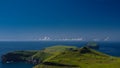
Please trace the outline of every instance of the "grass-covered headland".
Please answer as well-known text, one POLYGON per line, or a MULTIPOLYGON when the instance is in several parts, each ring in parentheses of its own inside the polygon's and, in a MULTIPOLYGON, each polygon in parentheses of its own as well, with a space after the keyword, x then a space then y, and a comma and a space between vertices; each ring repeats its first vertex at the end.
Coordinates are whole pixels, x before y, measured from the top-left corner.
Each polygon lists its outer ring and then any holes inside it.
POLYGON ((108 55, 97 51, 93 49, 91 49, 92 46, 92 48, 97 46, 98 47, 95 43, 91 43, 95 45, 91 46, 90 45, 89 43, 87 46, 86 46, 79 48, 78 48, 74 46, 54 46, 43 49, 45 50, 31 51, 17 51, 8 53, 2 56, 2 62, 4 63, 19 62, 23 61, 21 62, 27 62, 35 64, 34 68, 119 68, 120 66, 120 58, 111 56, 108 55))

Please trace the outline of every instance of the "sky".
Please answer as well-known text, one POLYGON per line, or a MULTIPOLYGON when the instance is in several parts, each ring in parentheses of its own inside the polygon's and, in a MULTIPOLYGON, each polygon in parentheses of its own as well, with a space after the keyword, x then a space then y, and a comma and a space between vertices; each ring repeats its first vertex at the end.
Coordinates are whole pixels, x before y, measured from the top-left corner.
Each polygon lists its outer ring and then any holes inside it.
POLYGON ((66 38, 82 38, 85 40, 83 41, 102 40, 106 40, 106 39, 110 41, 120 41, 120 1, 118 0, 0 0, 0 41, 26 41, 37 40, 40 38, 49 37, 53 39, 66 38))

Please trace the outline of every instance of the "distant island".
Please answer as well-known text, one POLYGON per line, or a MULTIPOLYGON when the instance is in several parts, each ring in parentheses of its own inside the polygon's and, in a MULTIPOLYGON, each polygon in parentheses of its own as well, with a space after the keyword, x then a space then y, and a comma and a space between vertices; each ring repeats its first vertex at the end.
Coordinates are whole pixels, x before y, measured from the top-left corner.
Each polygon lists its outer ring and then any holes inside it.
POLYGON ((97 43, 93 42, 90 42, 86 44, 86 47, 94 49, 99 49, 99 45, 97 43))
POLYGON ((73 46, 66 46, 60 45, 44 48, 46 49, 41 50, 25 51, 17 51, 8 53, 2 56, 2 62, 4 63, 21 62, 26 62, 30 63, 35 64, 34 68, 119 68, 120 64, 120 58, 107 55, 107 54, 102 53, 95 50, 93 49, 97 47, 100 47, 95 43, 88 43, 88 44, 80 48, 73 46))

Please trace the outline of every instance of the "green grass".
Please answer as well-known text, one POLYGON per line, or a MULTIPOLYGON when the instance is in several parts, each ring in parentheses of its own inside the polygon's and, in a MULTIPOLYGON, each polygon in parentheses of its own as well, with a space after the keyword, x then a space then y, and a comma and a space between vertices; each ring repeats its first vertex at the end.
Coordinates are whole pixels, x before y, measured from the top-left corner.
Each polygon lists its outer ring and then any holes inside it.
POLYGON ((43 49, 45 50, 39 51, 31 57, 35 58, 33 59, 40 59, 38 60, 43 61, 48 58, 52 56, 53 55, 55 55, 65 51, 66 50, 70 49, 70 48, 74 49, 78 48, 74 46, 68 46, 56 45, 58 46, 54 46, 43 49))
POLYGON ((48 58, 48 57, 52 55, 52 54, 47 53, 42 51, 39 51, 31 57, 34 59, 39 59, 39 61, 43 61, 48 58))
POLYGON ((65 68, 69 67, 68 68, 76 67, 74 68, 119 68, 120 64, 119 66, 120 62, 120 59, 115 57, 109 56, 107 55, 96 51, 88 48, 87 49, 83 48, 82 48, 77 51, 68 51, 62 52, 58 54, 52 56, 44 61, 44 63, 43 63, 44 65, 39 65, 34 68, 60 68, 58 67, 64 68, 65 65, 67 67, 65 68), (63 66, 63 67, 60 66, 64 65, 63 66), (85 52, 86 51, 88 52, 85 52))
POLYGON ((59 45, 55 45, 57 46, 53 46, 51 47, 45 48, 44 52, 49 53, 53 53, 51 54, 58 52, 64 52, 65 50, 72 49, 77 49, 77 47, 73 46, 69 46, 59 45))
POLYGON ((120 66, 120 58, 116 57, 110 56, 106 54, 99 52, 88 47, 83 47, 79 48, 72 46, 62 46, 58 45, 60 46, 54 46, 43 49, 45 50, 33 51, 18 51, 7 53, 9 54, 4 55, 4 60, 8 59, 8 60, 12 61, 10 60, 27 60, 32 59, 30 58, 36 59, 40 61, 40 64, 38 64, 33 68, 119 68, 120 66))
POLYGON ((48 65, 40 64, 38 65, 37 65, 33 68, 81 68, 79 67, 72 67, 62 66, 58 66, 48 65))

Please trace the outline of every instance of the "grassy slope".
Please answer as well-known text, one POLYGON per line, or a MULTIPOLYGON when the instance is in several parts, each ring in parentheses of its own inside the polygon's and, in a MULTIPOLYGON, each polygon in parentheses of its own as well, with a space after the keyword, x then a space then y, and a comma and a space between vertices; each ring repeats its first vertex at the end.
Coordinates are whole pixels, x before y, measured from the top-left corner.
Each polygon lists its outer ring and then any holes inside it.
POLYGON ((49 47, 43 50, 27 51, 16 51, 8 53, 2 56, 2 60, 3 62, 12 61, 16 62, 26 60, 36 59, 40 61, 40 62, 45 60, 47 58, 51 56, 52 55, 54 55, 54 53, 62 52, 66 50, 66 49, 73 48, 73 49, 77 47, 71 46, 52 46, 54 47, 49 47))
POLYGON ((68 49, 73 48, 71 49, 76 49, 78 47, 70 46, 64 46, 59 45, 55 46, 49 47, 41 51, 39 51, 31 57, 35 58, 33 59, 40 59, 38 60, 43 61, 53 55, 60 54, 58 53, 63 52, 68 49))
POLYGON ((42 51, 39 51, 31 57, 33 57, 33 59, 37 59, 42 62, 43 61, 48 58, 48 57, 52 55, 53 54, 46 53, 42 51))
POLYGON ((44 50, 44 52, 53 54, 59 52, 64 52, 65 50, 72 49, 77 49, 77 47, 73 46, 66 46, 59 45, 55 46, 49 47, 44 50))
POLYGON ((72 68, 72 66, 76 66, 73 68, 119 68, 120 60, 119 58, 112 57, 105 54, 103 54, 94 50, 87 48, 89 49, 80 48, 82 49, 80 49, 77 51, 69 51, 71 50, 60 53, 58 53, 45 60, 43 64, 41 65, 34 66, 36 67, 34 68, 72 68), (63 67, 60 66, 62 65, 66 65, 66 67, 63 66, 63 67), (79 67, 76 67, 77 66, 79 67))
POLYGON ((107 55, 96 51, 89 48, 83 47, 79 49, 79 48, 72 46, 52 46, 54 47, 49 47, 41 51, 17 51, 9 53, 8 54, 3 57, 5 57, 4 60, 8 59, 9 60, 21 60, 22 58, 22 60, 26 59, 24 60, 29 59, 27 60, 31 59, 31 57, 34 59, 38 59, 43 62, 41 63, 43 64, 39 64, 34 67, 35 68, 119 68, 120 64, 119 66, 120 62, 120 58, 118 58, 110 56, 107 55))

